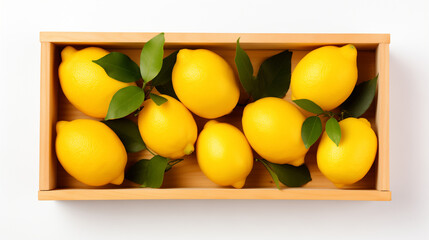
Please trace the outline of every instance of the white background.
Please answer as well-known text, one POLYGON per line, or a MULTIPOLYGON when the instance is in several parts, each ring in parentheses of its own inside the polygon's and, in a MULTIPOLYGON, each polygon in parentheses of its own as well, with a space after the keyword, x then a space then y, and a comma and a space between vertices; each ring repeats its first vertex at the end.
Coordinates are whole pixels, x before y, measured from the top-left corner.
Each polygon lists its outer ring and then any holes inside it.
POLYGON ((429 235, 428 187, 429 83, 428 47, 429 41, 429 1, 317 1, 234 1, 230 0, 202 1, 166 0, 138 1, 112 0, 96 1, 84 0, 62 1, 0 1, 0 164, 0 239, 165 239, 169 237, 176 239, 263 239, 270 237, 286 239, 318 239, 323 236, 328 239, 413 239, 429 235), (296 33, 300 32, 319 33, 391 33, 390 68, 390 94, 391 187, 393 200, 389 202, 318 201, 205 200, 123 201, 78 201, 72 202, 38 201, 39 97, 40 51, 39 31, 123 31, 146 32, 251 32, 296 33))

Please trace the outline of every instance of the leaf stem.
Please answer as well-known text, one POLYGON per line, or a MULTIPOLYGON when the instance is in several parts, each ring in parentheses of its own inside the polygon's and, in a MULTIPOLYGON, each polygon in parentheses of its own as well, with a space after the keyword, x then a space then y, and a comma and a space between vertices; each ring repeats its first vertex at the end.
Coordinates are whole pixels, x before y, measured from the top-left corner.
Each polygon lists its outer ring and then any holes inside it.
POLYGON ((170 165, 172 167, 177 164, 184 160, 185 159, 177 159, 173 160, 172 159, 169 163, 168 161, 168 165, 170 165))
POLYGON ((148 147, 146 150, 151 153, 151 154, 155 156, 156 155, 158 154, 153 153, 148 147))
POLYGON ((279 184, 279 179, 277 175, 274 171, 264 159, 259 159, 255 158, 256 161, 260 161, 264 166, 267 170, 271 176, 278 190, 281 190, 281 188, 279 184))
POLYGON ((185 159, 174 159, 176 160, 171 160, 169 161, 167 166, 165 170, 165 172, 169 171, 173 166, 179 163, 185 159))
POLYGON ((340 118, 341 121, 343 118, 344 112, 339 113, 335 113, 330 111, 324 111, 323 113, 315 115, 318 116, 316 117, 323 116, 331 118, 333 117, 333 118, 337 117, 340 118))
POLYGON ((150 85, 149 88, 145 93, 146 99, 149 99, 150 98, 150 94, 154 87, 155 86, 150 85))
POLYGON ((135 117, 137 117, 139 114, 142 108, 143 107, 140 107, 135 111, 134 116, 135 117))

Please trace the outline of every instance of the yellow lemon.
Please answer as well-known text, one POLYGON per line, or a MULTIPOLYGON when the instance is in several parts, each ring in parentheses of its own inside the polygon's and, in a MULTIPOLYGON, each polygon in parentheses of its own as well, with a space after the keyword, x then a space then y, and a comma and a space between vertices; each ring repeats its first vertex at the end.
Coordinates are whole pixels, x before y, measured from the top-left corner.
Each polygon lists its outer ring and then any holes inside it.
POLYGON ((199 165, 204 174, 213 182, 222 186, 229 186, 231 185, 236 188, 242 188, 253 166, 253 156, 251 148, 242 132, 235 127, 226 123, 220 123, 212 119, 211 121, 207 122, 200 134, 197 143, 197 157, 199 165))
POLYGON ((324 175, 338 187, 341 187, 346 184, 352 184, 363 178, 369 170, 374 162, 377 150, 377 139, 376 135, 372 129, 370 124, 365 118, 347 118, 339 122, 341 129, 341 140, 338 147, 328 136, 326 132, 323 135, 319 144, 317 154, 317 163, 320 170, 324 175))
POLYGON ((337 107, 349 97, 353 90, 357 81, 358 72, 356 63, 357 51, 355 47, 349 44, 342 47, 327 46, 316 49, 307 54, 297 65, 294 70, 291 77, 291 83, 292 99, 308 99, 314 102, 327 111, 331 110, 337 107))
POLYGON ((183 49, 178 52, 177 59, 172 74, 172 81, 175 92, 182 103, 192 112, 201 117, 209 119, 217 118, 225 115, 231 112, 237 103, 240 95, 239 86, 236 80, 232 69, 224 59, 212 51, 201 49, 195 50, 183 49))
POLYGON ((138 127, 143 140, 149 149, 164 157, 175 159, 191 154, 194 150, 194 144, 197 138, 197 125, 192 115, 182 103, 171 97, 166 95, 160 95, 168 100, 168 101, 159 106, 151 99, 146 100, 143 104, 143 109, 140 111, 138 119, 138 127))
POLYGON ((301 137, 301 127, 305 119, 304 115, 292 104, 282 99, 273 97, 266 97, 247 105, 244 110, 242 120, 243 130, 245 135, 253 149, 263 158, 271 162, 279 164, 290 164, 296 166, 304 164, 304 158, 307 151, 301 137))
POLYGON ((61 52, 62 61, 59 67, 59 77, 61 86, 64 93, 68 100, 79 110, 89 116, 97 118, 103 118, 106 116, 110 102, 114 94, 120 89, 128 86, 135 85, 135 83, 124 83, 111 78, 107 75, 103 68, 92 61, 102 58, 110 52, 103 49, 95 47, 90 47, 77 51, 74 47, 68 46, 61 52))
POLYGON ((69 174, 81 182, 91 186, 99 186, 111 183, 118 185, 122 183, 124 178, 124 171, 127 160, 127 154, 124 146, 116 134, 106 125, 98 121, 86 119, 79 119, 68 122, 66 121, 59 121, 56 126, 57 131, 56 144, 56 151, 59 162, 69 174))

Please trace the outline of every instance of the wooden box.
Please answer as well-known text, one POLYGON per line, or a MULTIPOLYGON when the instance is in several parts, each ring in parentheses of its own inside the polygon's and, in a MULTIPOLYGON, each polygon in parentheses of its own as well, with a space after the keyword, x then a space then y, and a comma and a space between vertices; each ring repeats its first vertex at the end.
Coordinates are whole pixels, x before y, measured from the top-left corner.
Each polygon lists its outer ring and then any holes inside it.
MULTIPOLYGON (((359 81, 367 81, 379 73, 379 78, 376 99, 364 117, 369 119, 378 136, 379 144, 377 159, 366 177, 357 183, 344 189, 338 189, 320 173, 316 165, 315 152, 317 148, 317 142, 308 152, 306 159, 313 180, 302 187, 277 189, 268 173, 259 162, 255 163, 243 189, 222 188, 209 181, 200 170, 193 154, 175 167, 165 175, 163 187, 159 189, 139 188, 136 184, 126 181, 120 186, 109 185, 95 188, 84 185, 68 175, 57 161, 54 146, 56 134, 55 125, 58 120, 69 120, 89 117, 81 113, 70 104, 63 94, 59 84, 57 69, 61 60, 60 53, 64 46, 70 45, 80 48, 88 46, 98 46, 108 50, 122 52, 130 56, 134 61, 139 62, 141 47, 156 33, 82 33, 44 32, 40 34, 41 48, 40 167, 39 200, 92 200, 133 199, 304 199, 327 200, 391 200, 389 184, 389 50, 390 34, 271 34, 165 33, 165 55, 179 48, 205 48, 213 50, 225 58, 235 70, 234 57, 237 37, 241 37, 241 45, 248 53, 256 72, 263 60, 285 49, 293 50, 292 69, 303 56, 311 50, 324 45, 343 45, 349 43, 354 44, 358 50, 358 59, 359 81)), ((240 118, 242 109, 238 107, 232 114, 222 119, 232 121, 241 128, 240 118)), ((129 155, 129 164, 145 157, 150 157, 150 153, 146 152, 129 155)), ((206 120, 196 118, 200 130, 206 120)), ((290 90, 285 98, 290 100, 290 90)))

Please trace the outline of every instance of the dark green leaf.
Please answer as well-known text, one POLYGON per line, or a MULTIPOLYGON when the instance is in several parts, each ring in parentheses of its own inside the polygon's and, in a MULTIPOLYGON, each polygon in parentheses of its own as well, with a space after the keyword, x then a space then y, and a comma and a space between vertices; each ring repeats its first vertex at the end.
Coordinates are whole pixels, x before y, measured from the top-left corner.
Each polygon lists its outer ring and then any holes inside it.
POLYGON ((165 58, 164 58, 162 67, 160 73, 152 80, 151 85, 156 87, 156 88, 160 93, 168 95, 177 99, 179 99, 178 98, 174 90, 172 83, 172 71, 175 64, 178 52, 178 50, 177 50, 165 58))
POLYGON ((253 67, 247 54, 241 47, 238 38, 236 48, 235 61, 241 83, 246 92, 255 100, 265 97, 277 97, 281 98, 284 97, 289 88, 291 75, 291 62, 292 52, 286 50, 267 59, 261 64, 257 77, 253 77, 253 67))
POLYGON ((166 170, 168 162, 168 159, 158 155, 156 155, 150 160, 144 159, 139 161, 130 167, 126 174, 126 178, 129 180, 139 184, 143 187, 159 188, 163 184, 164 174, 166 170))
POLYGON ((160 33, 145 44, 141 52, 140 59, 140 69, 141 75, 145 83, 149 82, 156 77, 162 68, 164 51, 164 45, 165 41, 164 37, 164 33, 160 33))
POLYGON ((175 92, 171 81, 169 82, 165 83, 167 84, 157 86, 156 88, 159 92, 163 94, 168 95, 178 100, 178 98, 175 92))
POLYGON ((280 181, 281 182, 285 185, 289 187, 299 187, 307 183, 312 180, 310 173, 306 165, 302 163, 302 165, 297 167, 292 165, 286 164, 276 164, 267 162, 272 169, 277 175, 280 181))
POLYGON ((378 76, 368 81, 358 84, 355 88, 352 93, 346 101, 342 104, 340 108, 348 115, 354 117, 359 117, 366 112, 366 111, 370 106, 374 98, 376 91, 378 76))
POLYGON ((300 107, 305 110, 315 114, 320 114, 324 113, 323 109, 315 103, 313 101, 306 99, 299 99, 297 100, 293 100, 293 102, 297 104, 300 107))
POLYGON ((338 147, 341 139, 341 129, 339 124, 337 120, 336 119, 331 117, 326 123, 325 128, 327 134, 332 141, 333 141, 338 147))
POLYGON ((307 149, 317 141, 317 140, 320 136, 322 132, 322 124, 320 118, 316 116, 312 116, 307 118, 304 122, 302 126, 301 133, 302 139, 307 149))
POLYGON ((127 152, 132 153, 142 151, 146 149, 146 147, 141 137, 137 124, 132 121, 128 119, 116 119, 118 120, 101 121, 104 123, 115 132, 122 142, 127 152))
POLYGON ((134 82, 140 79, 140 71, 139 66, 126 55, 122 53, 116 52, 112 52, 97 60, 93 60, 93 62, 99 65, 104 69, 108 76, 119 81, 128 83, 130 82, 134 82))
POLYGON ((108 120, 120 118, 127 116, 140 107, 143 102, 145 97, 145 93, 140 87, 134 86, 128 86, 117 91, 110 102, 108 112, 104 120, 108 120))
POLYGON ((235 60, 236 65, 239 76, 240 81, 243 87, 248 94, 253 97, 258 96, 262 95, 259 93, 260 89, 257 82, 256 78, 253 75, 253 67, 251 63, 250 59, 246 52, 241 48, 239 43, 240 37, 237 41, 236 49, 235 60))
POLYGON ((272 178, 277 188, 280 189, 279 179, 277 175, 271 168, 265 160, 261 159, 256 159, 256 160, 261 162, 268 171, 272 178))
POLYGON ((257 76, 257 80, 262 87, 263 94, 262 97, 274 97, 283 98, 288 90, 290 85, 291 73, 291 64, 292 52, 286 50, 269 58, 264 61, 261 65, 257 76))
POLYGON ((279 181, 285 185, 289 187, 299 187, 307 183, 312 180, 310 173, 305 163, 300 166, 296 167, 292 165, 286 164, 275 164, 263 159, 259 159, 264 165, 270 173, 271 176, 275 176, 276 180, 273 181, 279 181))
POLYGON ((150 98, 159 106, 168 101, 167 99, 163 97, 156 94, 150 93, 150 98))
POLYGON ((146 159, 141 159, 143 160, 140 160, 131 166, 130 167, 127 171, 125 175, 125 178, 131 181, 141 185, 142 184, 146 181, 148 173, 148 168, 150 160, 146 159))
POLYGON ((163 59, 163 62, 162 67, 158 75, 152 80, 151 85, 156 86, 162 85, 166 83, 172 79, 172 71, 174 67, 177 57, 179 50, 176 50, 168 56, 163 59))
POLYGON ((168 161, 170 159, 157 155, 155 155, 150 161, 149 165, 148 166, 148 177, 146 182, 141 185, 143 187, 159 188, 162 185, 165 171, 167 167, 168 161))
POLYGON ((163 94, 168 95, 178 100, 178 98, 175 92, 171 81, 163 85, 156 86, 156 88, 159 92, 163 94))

